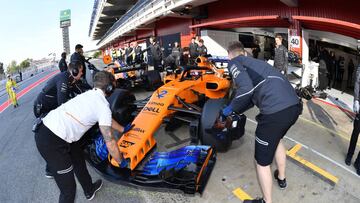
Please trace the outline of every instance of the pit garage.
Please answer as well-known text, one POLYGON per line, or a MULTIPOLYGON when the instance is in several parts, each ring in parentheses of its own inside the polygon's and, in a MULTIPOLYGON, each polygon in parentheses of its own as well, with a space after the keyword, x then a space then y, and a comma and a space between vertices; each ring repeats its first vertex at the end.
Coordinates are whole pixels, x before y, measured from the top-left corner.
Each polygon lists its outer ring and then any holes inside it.
MULTIPOLYGON (((130 18, 120 18, 100 39, 98 45, 105 53, 117 48, 136 41, 146 48, 148 44, 147 39, 151 36, 156 36, 166 56, 175 41, 180 42, 181 47, 186 47, 192 37, 199 35, 204 41, 210 54, 216 58, 227 57, 226 47, 229 42, 239 40, 243 42, 249 55, 257 55, 257 58, 272 63, 275 34, 280 33, 284 39, 283 44, 289 49, 289 80, 295 85, 312 88, 315 98, 304 102, 304 111, 295 126, 290 130, 285 138, 288 159, 287 176, 289 187, 284 192, 274 187, 274 199, 278 202, 314 202, 318 201, 343 202, 359 202, 358 189, 359 177, 352 166, 346 166, 344 160, 352 129, 352 121, 354 117, 352 110, 352 102, 353 76, 359 63, 359 53, 358 49, 360 28, 357 12, 352 4, 344 4, 340 1, 331 2, 327 5, 307 0, 295 1, 291 0, 244 2, 240 7, 238 1, 232 0, 222 1, 191 1, 187 2, 177 1, 151 2, 143 1, 129 10, 130 18), (323 50, 334 53, 336 65, 329 84, 327 61, 323 57, 323 50), (261 50, 257 53, 253 52, 257 45, 261 50), (350 60, 354 65, 352 70, 350 60)), ((246 111, 247 120, 244 137, 233 142, 230 149, 224 153, 218 153, 215 167, 201 196, 185 197, 179 201, 204 202, 236 202, 261 195, 254 171, 253 159, 257 109, 246 111)), ((165 131, 166 126, 161 126, 155 135, 156 139, 164 143, 157 146, 160 150, 171 150, 190 144, 187 124, 171 133, 165 131)), ((145 98, 152 94, 138 90, 133 90, 138 98, 145 98)))

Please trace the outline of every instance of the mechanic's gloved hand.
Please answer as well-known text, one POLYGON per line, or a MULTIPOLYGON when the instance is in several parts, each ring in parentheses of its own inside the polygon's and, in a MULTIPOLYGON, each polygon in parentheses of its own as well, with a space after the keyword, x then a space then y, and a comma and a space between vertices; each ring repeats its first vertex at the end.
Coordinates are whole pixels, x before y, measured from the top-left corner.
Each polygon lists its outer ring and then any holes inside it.
POLYGON ((123 133, 122 131, 123 134, 126 133, 132 129, 135 125, 136 124, 132 124, 131 123, 127 124, 124 128, 123 133))
POLYGON ((230 116, 233 112, 232 108, 230 105, 226 107, 222 110, 222 115, 226 117, 230 116))
POLYGON ((359 112, 359 101, 357 100, 355 100, 353 105, 353 109, 356 114, 360 113, 359 112))
POLYGON ((119 162, 119 167, 122 168, 128 167, 128 162, 124 157, 122 153, 121 155, 122 159, 120 164, 119 162))
POLYGON ((231 107, 232 106, 228 106, 219 112, 219 115, 214 124, 213 128, 220 130, 224 129, 225 128, 229 128, 231 125, 231 119, 230 115, 231 115, 233 111, 231 107))

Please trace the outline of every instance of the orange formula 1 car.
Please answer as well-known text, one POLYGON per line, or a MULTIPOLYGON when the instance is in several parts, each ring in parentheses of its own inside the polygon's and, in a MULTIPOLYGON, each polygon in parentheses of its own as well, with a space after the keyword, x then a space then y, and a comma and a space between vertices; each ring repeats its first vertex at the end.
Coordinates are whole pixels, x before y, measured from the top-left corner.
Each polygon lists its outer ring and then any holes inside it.
MULTIPOLYGON (((129 131, 122 135, 118 141, 118 145, 126 160, 127 165, 123 168, 118 166, 117 162, 110 157, 104 160, 99 159, 102 153, 99 149, 103 143, 97 143, 96 139, 88 145, 86 149, 89 163, 96 168, 99 172, 112 181, 139 186, 181 190, 187 193, 202 192, 210 175, 216 160, 215 151, 225 151, 230 147, 233 140, 238 139, 243 135, 246 118, 244 115, 232 115, 231 126, 219 132, 211 131, 219 112, 226 103, 229 97, 231 80, 223 69, 216 67, 212 61, 204 57, 198 57, 196 66, 188 66, 180 67, 176 70, 169 70, 165 80, 165 84, 159 88, 147 99, 140 101, 135 101, 135 97, 127 90, 118 89, 108 98, 113 114, 113 118, 123 125, 131 122, 134 127, 129 131), (157 142, 154 138, 154 134, 162 124, 166 125, 164 130, 171 131, 186 122, 189 126, 191 145, 169 152, 153 152, 157 142), (200 141, 201 145, 197 145, 200 141)), ((93 138, 99 132, 92 129, 93 138)))
MULTIPOLYGON (((117 81, 117 88, 125 89, 129 89, 136 86, 145 88, 147 90, 152 91, 156 89, 162 85, 160 73, 156 70, 148 70, 148 66, 143 60, 139 60, 130 64, 126 64, 120 60, 116 60, 111 67, 107 68, 106 70, 112 73, 117 81)), ((107 57, 104 57, 103 60, 106 65, 112 62, 107 57)))

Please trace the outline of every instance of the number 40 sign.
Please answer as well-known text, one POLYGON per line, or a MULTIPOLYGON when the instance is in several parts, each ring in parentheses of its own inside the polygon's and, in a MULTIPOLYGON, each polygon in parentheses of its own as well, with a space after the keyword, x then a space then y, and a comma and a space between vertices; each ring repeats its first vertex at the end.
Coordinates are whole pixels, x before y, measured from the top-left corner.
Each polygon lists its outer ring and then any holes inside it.
POLYGON ((290 39, 290 46, 293 48, 300 48, 300 36, 291 36, 290 39))

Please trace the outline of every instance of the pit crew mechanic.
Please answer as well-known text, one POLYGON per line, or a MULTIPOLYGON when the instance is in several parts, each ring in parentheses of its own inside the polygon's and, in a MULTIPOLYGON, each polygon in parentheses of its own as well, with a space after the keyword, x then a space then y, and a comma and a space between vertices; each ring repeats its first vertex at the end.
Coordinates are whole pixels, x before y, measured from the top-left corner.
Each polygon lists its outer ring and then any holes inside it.
POLYGON ((117 145, 111 128, 121 132, 129 130, 124 128, 110 117, 112 114, 106 97, 111 95, 115 87, 115 80, 112 74, 104 71, 99 71, 94 78, 94 84, 95 88, 77 96, 53 110, 43 119, 43 123, 35 134, 35 139, 38 150, 47 163, 54 176, 56 183, 60 190, 59 202, 74 202, 76 190, 76 185, 74 176, 74 172, 83 189, 86 198, 90 200, 94 198, 95 194, 102 186, 102 180, 98 180, 93 183, 86 166, 83 152, 78 141, 93 126, 97 123, 106 143, 108 151, 121 166, 122 156, 117 145))
POLYGON ((236 95, 227 107, 222 110, 218 119, 214 127, 220 125, 224 126, 224 122, 233 112, 242 113, 255 105, 259 108, 260 114, 255 117, 258 122, 256 131, 255 144, 255 156, 258 178, 261 188, 263 194, 263 198, 255 200, 247 200, 243 202, 263 202, 272 203, 272 182, 270 165, 275 157, 278 169, 275 171, 274 176, 278 182, 280 188, 284 189, 286 185, 285 173, 286 157, 285 149, 281 141, 288 130, 296 121, 302 110, 302 104, 288 80, 278 71, 268 64, 260 60, 245 56, 244 45, 240 42, 231 42, 228 48, 228 55, 231 60, 228 65, 229 71, 234 81, 236 88, 236 95))
MULTIPOLYGON (((345 161, 346 165, 350 166, 351 164, 352 158, 354 154, 359 135, 360 131, 360 109, 359 105, 360 95, 360 63, 359 65, 356 72, 356 74, 354 88, 354 100, 353 109, 356 114, 354 120, 353 129, 349 146, 345 161)), ((360 176, 360 150, 359 152, 356 159, 354 163, 354 166, 358 175, 360 176)))
POLYGON ((81 44, 77 44, 75 47, 75 52, 71 55, 70 62, 81 62, 84 68, 83 71, 83 79, 86 79, 86 74, 85 57, 83 55, 83 46, 81 44))
POLYGON ((45 86, 36 98, 35 102, 34 114, 36 118, 42 115, 40 114, 46 114, 52 110, 56 108, 67 101, 71 98, 76 94, 83 92, 83 91, 77 84, 81 78, 83 74, 83 66, 81 62, 76 61, 69 64, 69 68, 66 72, 62 72, 58 74, 53 78, 47 82, 45 86))
MULTIPOLYGON (((44 88, 42 90, 37 97, 34 103, 35 108, 34 109, 34 115, 38 118, 33 127, 34 131, 38 128, 38 126, 41 122, 42 117, 43 117, 52 110, 56 108, 70 99, 76 95, 81 93, 85 91, 78 86, 79 81, 83 74, 83 68, 82 63, 78 62, 69 63, 69 67, 68 71, 59 73, 55 77, 48 81, 44 88)), ((49 178, 53 178, 53 174, 50 171, 48 166, 46 166, 45 173, 45 177, 49 178)))
POLYGON ((66 52, 64 52, 61 54, 61 58, 59 62, 59 63, 58 67, 59 65, 59 70, 62 72, 66 72, 68 68, 66 61, 66 52))

